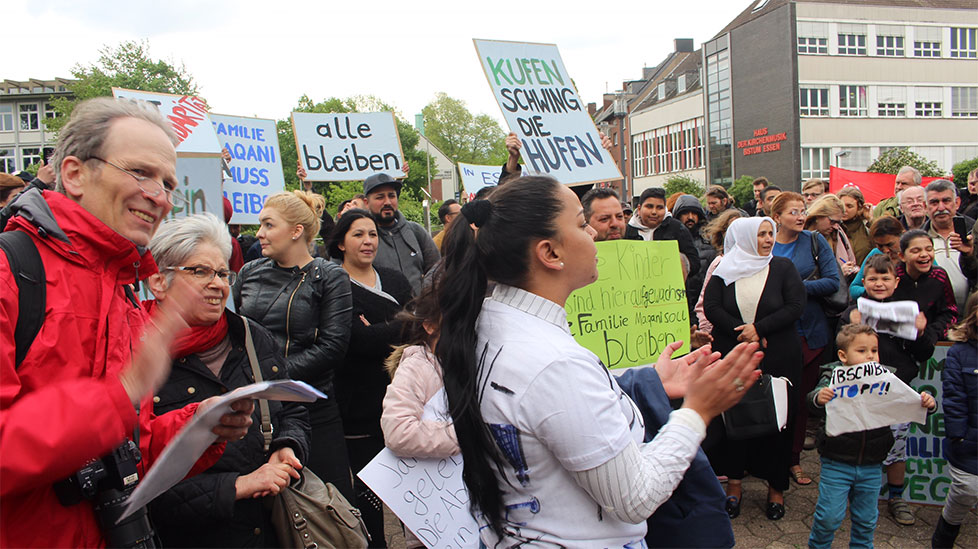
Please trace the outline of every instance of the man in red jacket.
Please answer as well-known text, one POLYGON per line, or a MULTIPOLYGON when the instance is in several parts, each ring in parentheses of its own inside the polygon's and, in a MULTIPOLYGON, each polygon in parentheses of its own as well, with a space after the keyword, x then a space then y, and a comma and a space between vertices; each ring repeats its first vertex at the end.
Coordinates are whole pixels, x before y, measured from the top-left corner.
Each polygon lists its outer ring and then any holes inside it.
MULTIPOLYGON (((161 221, 169 214, 176 198, 175 149, 177 139, 154 106, 148 103, 101 98, 80 104, 63 130, 53 159, 59 192, 30 190, 18 197, 8 229, 28 233, 45 267, 46 305, 43 324, 19 364, 16 360, 15 328, 19 312, 19 290, 6 254, 0 254, 0 547, 102 547, 106 542, 90 500, 65 506, 53 487, 91 461, 105 456, 129 437, 138 442, 141 458, 137 471, 142 476, 170 439, 191 419, 198 408, 194 405, 157 417, 152 412, 152 395, 169 374, 171 345, 185 325, 184 316, 204 298, 186 283, 177 302, 150 319, 127 293, 128 286, 158 271, 146 246, 161 221)), ((214 431, 220 438, 198 461, 190 474, 205 470, 221 456, 225 441, 243 438, 251 421, 252 401, 238 401, 214 431)))

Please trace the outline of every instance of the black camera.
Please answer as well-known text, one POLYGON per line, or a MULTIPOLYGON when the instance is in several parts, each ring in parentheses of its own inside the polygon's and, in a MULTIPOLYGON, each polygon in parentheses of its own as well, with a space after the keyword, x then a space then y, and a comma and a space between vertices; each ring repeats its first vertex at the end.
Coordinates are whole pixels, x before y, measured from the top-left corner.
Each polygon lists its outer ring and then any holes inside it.
POLYGON ((131 439, 127 439, 107 455, 88 463, 71 476, 54 484, 54 490, 62 505, 71 506, 86 500, 91 501, 101 530, 106 539, 107 547, 151 549, 159 547, 145 507, 139 509, 121 522, 117 522, 139 480, 137 466, 142 457, 137 445, 131 439))

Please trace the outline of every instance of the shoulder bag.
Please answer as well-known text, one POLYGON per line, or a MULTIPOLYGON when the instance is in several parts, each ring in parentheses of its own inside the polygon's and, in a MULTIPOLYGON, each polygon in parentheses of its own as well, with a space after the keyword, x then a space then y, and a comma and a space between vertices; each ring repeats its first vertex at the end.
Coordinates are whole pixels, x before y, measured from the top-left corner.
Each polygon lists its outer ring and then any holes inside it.
MULTIPOLYGON (((832 317, 838 317, 847 309, 850 303, 849 285, 839 269, 839 286, 832 294, 821 296, 814 296, 821 306, 826 315, 832 317)), ((816 232, 810 232, 811 241, 812 255, 814 261, 815 269, 805 280, 810 281, 821 278, 821 274, 819 266, 819 252, 816 232)))
MULTIPOLYGON (((281 547, 310 549, 317 548, 345 548, 362 549, 368 546, 369 535, 362 521, 360 511, 349 503, 334 485, 324 482, 311 471, 302 468, 299 481, 295 481, 276 496, 272 504, 271 519, 281 547)), ((267 400, 258 399, 265 453, 269 449, 273 432, 267 400)), ((246 348, 256 382, 263 381, 255 350, 248 320, 241 316, 244 323, 246 348)))
POLYGON ((740 401, 722 414, 727 437, 732 440, 746 440, 775 434, 783 430, 787 423, 788 381, 782 377, 775 378, 768 374, 762 374, 755 384, 751 387, 740 401))

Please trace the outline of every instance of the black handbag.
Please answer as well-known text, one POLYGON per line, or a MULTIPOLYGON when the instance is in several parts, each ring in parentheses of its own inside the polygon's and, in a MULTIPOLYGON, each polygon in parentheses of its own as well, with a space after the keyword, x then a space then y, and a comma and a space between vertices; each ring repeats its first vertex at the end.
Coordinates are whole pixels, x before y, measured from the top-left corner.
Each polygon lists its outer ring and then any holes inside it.
MULTIPOLYGON (((272 503, 271 520, 281 546, 289 548, 346 548, 359 549, 368 547, 369 535, 361 518, 360 511, 349 503, 334 485, 323 481, 311 471, 304 469, 300 471, 300 478, 278 494, 272 503)), ((256 383, 263 381, 251 334, 248 320, 242 316, 245 329, 245 345, 256 383)), ((265 399, 258 399, 265 453, 269 450, 273 432, 268 404, 265 399)))
POLYGON ((772 376, 768 374, 763 374, 737 404, 722 414, 726 435, 730 440, 746 440, 775 434, 781 431, 785 425, 781 425, 778 417, 772 376))
MULTIPOLYGON (((839 269, 839 286, 832 294, 821 296, 814 296, 821 306, 826 315, 832 317, 839 317, 850 305, 849 285, 839 269)), ((804 280, 809 281, 821 278, 819 263, 819 255, 816 232, 811 232, 811 239, 812 255, 816 269, 804 280)))

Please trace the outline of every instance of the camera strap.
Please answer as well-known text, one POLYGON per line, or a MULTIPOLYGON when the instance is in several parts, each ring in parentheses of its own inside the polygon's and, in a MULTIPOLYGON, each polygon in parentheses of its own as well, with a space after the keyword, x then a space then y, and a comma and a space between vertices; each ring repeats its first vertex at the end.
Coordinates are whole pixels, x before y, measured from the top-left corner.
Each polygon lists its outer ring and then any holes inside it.
MULTIPOLYGON (((254 377, 254 381, 258 383, 263 381, 251 333, 248 319, 242 315, 241 318, 244 323, 245 339, 245 345, 254 377)), ((259 399, 258 401, 261 418, 260 430, 262 434, 264 443, 264 450, 267 454, 271 444, 273 433, 273 428, 270 419, 270 415, 268 403, 266 399, 259 399)))

